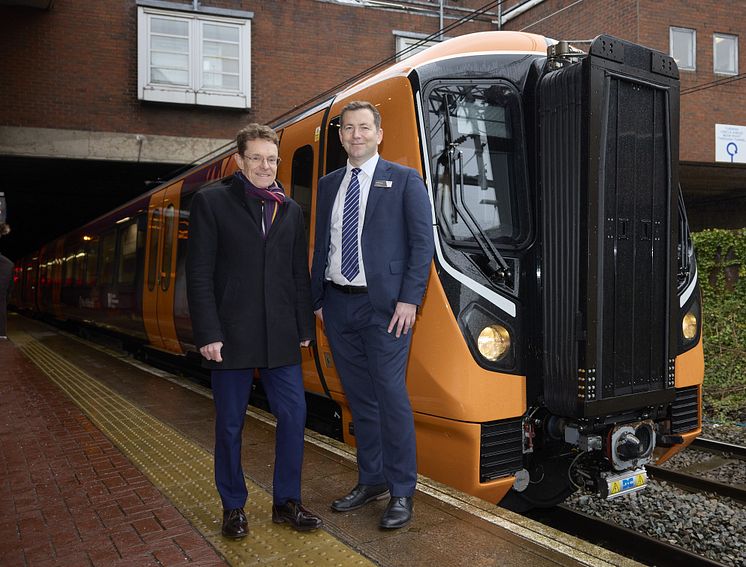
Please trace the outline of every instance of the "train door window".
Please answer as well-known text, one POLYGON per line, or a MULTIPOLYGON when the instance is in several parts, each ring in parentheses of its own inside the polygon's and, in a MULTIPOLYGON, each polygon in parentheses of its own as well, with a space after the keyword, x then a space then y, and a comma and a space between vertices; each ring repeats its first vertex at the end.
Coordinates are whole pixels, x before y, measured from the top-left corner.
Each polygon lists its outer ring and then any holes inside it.
POLYGON ((125 227, 120 228, 119 243, 119 257, 118 284, 132 285, 135 281, 137 258, 137 242, 138 236, 137 223, 133 222, 125 227))
POLYGON ((87 261, 87 255, 85 251, 80 247, 75 255, 76 259, 75 271, 74 276, 75 281, 74 285, 77 287, 82 287, 85 283, 85 276, 87 261))
POLYGON ((313 173, 313 149, 309 144, 300 148, 294 153, 292 163, 292 175, 291 182, 293 199, 300 205, 303 215, 307 241, 309 237, 310 228, 311 200, 313 173))
POLYGON ((171 203, 166 209, 164 213, 163 236, 163 248, 161 270, 161 288, 164 292, 169 288, 171 276, 172 262, 172 253, 175 219, 175 208, 171 203))
POLYGON ((346 165, 347 157, 346 153, 341 143, 339 135, 340 121, 340 117, 334 117, 329 123, 327 130, 327 144, 325 169, 325 173, 329 173, 346 165))
POLYGON ((157 276, 157 253, 160 240, 161 216, 161 210, 157 208, 153 210, 150 229, 151 233, 151 239, 148 253, 149 257, 147 280, 149 291, 153 291, 155 287, 157 276))
POLYGON ((111 285, 114 281, 116 241, 116 231, 111 231, 104 235, 101 240, 101 258, 100 283, 103 285, 111 285))
POLYGON ((94 286, 97 284, 98 262, 99 255, 98 254, 99 242, 98 237, 86 237, 89 239, 88 243, 88 247, 86 267, 86 286, 94 286))
POLYGON ((64 257, 63 287, 68 287, 72 286, 74 282, 75 273, 75 256, 72 249, 69 248, 65 250, 64 257))

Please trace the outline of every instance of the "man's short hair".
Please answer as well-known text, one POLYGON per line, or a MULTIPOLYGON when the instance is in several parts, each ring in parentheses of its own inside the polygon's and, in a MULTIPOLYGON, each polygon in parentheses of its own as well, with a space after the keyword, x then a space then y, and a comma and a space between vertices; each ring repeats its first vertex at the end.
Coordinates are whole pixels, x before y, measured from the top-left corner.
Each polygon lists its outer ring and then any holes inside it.
POLYGON ((279 138, 273 129, 268 126, 255 123, 250 123, 239 131, 236 136, 236 144, 239 155, 243 155, 248 141, 257 140, 266 140, 273 143, 279 148, 279 138))
POLYGON ((372 103, 365 101, 351 101, 343 107, 340 116, 340 124, 343 123, 344 114, 349 111, 354 111, 364 109, 371 111, 374 117, 374 122, 377 130, 379 130, 381 126, 381 116, 379 111, 372 103))

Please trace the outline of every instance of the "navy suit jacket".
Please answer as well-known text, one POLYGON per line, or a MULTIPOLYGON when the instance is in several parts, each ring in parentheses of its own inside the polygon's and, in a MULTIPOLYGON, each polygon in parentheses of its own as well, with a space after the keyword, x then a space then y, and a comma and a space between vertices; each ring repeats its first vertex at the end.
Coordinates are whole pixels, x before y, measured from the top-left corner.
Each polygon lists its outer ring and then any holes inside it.
MULTIPOLYGON (((361 248, 369 298, 375 310, 390 318, 398 301, 417 305, 421 304, 425 291, 434 250, 432 213, 424 182, 414 169, 379 158, 369 190, 361 239, 361 248)), ((335 199, 346 170, 341 168, 319 179, 314 252, 311 275, 312 301, 314 310, 323 307, 325 274, 329 255, 331 213, 335 199)))

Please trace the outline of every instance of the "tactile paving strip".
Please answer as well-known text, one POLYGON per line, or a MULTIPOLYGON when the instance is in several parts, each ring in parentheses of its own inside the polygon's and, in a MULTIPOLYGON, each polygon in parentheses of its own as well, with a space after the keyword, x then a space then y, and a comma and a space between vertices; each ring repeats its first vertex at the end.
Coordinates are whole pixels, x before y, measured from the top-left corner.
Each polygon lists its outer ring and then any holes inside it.
POLYGON ((250 529, 250 536, 238 541, 225 540, 220 534, 222 509, 214 487, 212 455, 168 426, 144 412, 24 332, 13 332, 10 337, 23 353, 72 399, 100 430, 138 467, 225 558, 232 565, 276 565, 291 566, 312 565, 357 566, 374 564, 323 530, 307 533, 300 533, 285 525, 276 525, 271 522, 271 496, 259 486, 247 479, 250 495, 246 508, 250 529))

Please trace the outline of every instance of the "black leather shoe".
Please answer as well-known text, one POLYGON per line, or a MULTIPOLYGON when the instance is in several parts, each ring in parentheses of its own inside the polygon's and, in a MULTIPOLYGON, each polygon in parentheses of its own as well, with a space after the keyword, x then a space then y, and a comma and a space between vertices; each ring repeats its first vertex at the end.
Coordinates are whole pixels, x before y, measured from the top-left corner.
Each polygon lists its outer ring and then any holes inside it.
POLYGON ((300 502, 289 500, 285 504, 272 506, 272 519, 274 523, 290 523, 292 527, 299 531, 307 531, 319 528, 323 525, 322 519, 303 507, 300 502))
POLYGON ((381 528, 388 529, 395 529, 403 527, 407 525, 411 522, 413 510, 413 497, 396 497, 390 499, 388 504, 379 524, 381 528))
POLYGON ((245 537, 248 533, 248 524, 246 516, 242 508, 235 508, 237 509, 225 510, 223 512, 222 535, 227 538, 238 539, 245 537))
POLYGON ((331 504, 331 508, 335 511, 340 512, 348 512, 360 508, 366 504, 375 500, 379 500, 387 497, 389 493, 387 486, 385 484, 375 485, 366 485, 358 484, 353 488, 351 492, 341 498, 336 500, 331 504))

